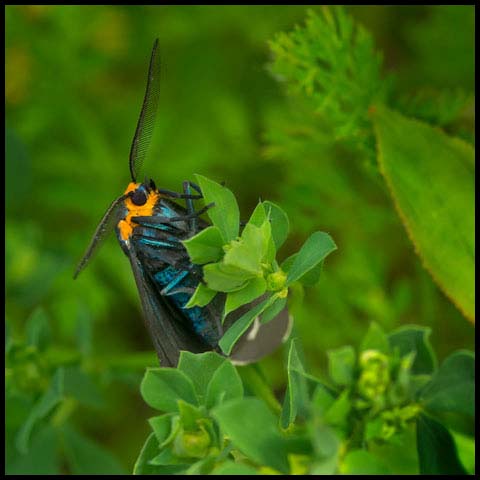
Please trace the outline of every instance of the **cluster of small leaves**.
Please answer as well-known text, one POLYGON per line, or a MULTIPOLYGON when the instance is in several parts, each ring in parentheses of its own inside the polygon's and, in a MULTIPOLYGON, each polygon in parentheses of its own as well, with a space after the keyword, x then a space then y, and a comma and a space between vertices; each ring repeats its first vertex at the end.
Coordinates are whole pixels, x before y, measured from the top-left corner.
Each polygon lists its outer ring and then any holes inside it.
MULTIPOLYGON (((112 473, 125 474, 126 470, 121 464, 105 447, 93 441, 78 429, 74 420, 75 413, 83 409, 88 412, 100 411, 108 406, 98 378, 99 368, 105 376, 114 376, 112 368, 104 368, 102 359, 92 357, 91 328, 90 317, 79 314, 78 329, 78 345, 72 349, 56 347, 50 316, 41 308, 37 308, 28 319, 22 335, 6 330, 5 361, 6 440, 9 446, 6 453, 6 473, 11 474, 58 474, 67 471, 73 474, 93 474, 112 473)), ((122 369, 124 377, 129 374, 125 359, 122 369)), ((147 360, 144 355, 136 367, 143 366, 147 360)))
MULTIPOLYGON (((375 50, 372 35, 359 24, 340 6, 331 7, 323 6, 320 13, 309 11, 305 24, 288 33, 280 32, 269 44, 274 57, 271 67, 272 73, 287 84, 293 92, 308 100, 315 112, 326 118, 333 129, 335 138, 373 158, 375 144, 371 124, 368 117, 368 111, 373 105, 387 104, 404 113, 442 127, 450 125, 460 117, 467 108, 473 109, 474 95, 461 88, 445 90, 423 86, 413 92, 399 92, 393 74, 386 75, 382 73, 382 54, 375 50)), ((460 133, 465 130, 459 122, 457 129, 460 133)), ((473 130, 469 124, 467 131, 473 130)))
POLYGON ((141 389, 145 402, 164 414, 149 419, 153 432, 148 438, 137 461, 134 474, 186 473, 191 474, 254 474, 269 473, 292 474, 375 474, 404 473, 415 474, 466 473, 472 470, 474 370, 474 357, 470 352, 462 351, 451 354, 438 369, 436 359, 428 341, 429 329, 415 326, 401 328, 387 336, 376 324, 372 324, 357 353, 349 346, 329 352, 329 382, 324 382, 306 372, 298 339, 290 341, 287 365, 287 387, 281 409, 249 394, 248 376, 244 375, 245 387, 237 369, 228 360, 213 352, 197 354, 182 351, 178 368, 156 368, 147 370, 141 389))
POLYGON ((276 76, 287 81, 294 91, 310 99, 315 112, 327 118, 333 128, 335 139, 352 141, 358 146, 373 145, 371 129, 368 118, 368 109, 374 103, 385 99, 390 83, 381 77, 382 56, 375 51, 372 37, 362 26, 355 23, 342 7, 330 7, 324 6, 320 14, 310 11, 303 27, 298 26, 290 33, 280 32, 269 44, 275 59, 270 69, 276 76))
POLYGON ((316 232, 310 236, 298 252, 292 255, 279 264, 276 259, 278 249, 282 246, 288 236, 289 224, 287 215, 280 207, 269 201, 260 201, 240 233, 240 217, 238 205, 232 192, 225 187, 198 174, 197 180, 201 188, 205 203, 211 206, 207 212, 213 224, 193 237, 183 242, 192 262, 203 266, 204 283, 200 283, 186 307, 203 306, 209 303, 218 292, 226 293, 224 318, 232 311, 258 298, 263 297, 261 302, 241 317, 226 333, 219 343, 224 353, 229 354, 238 338, 246 331, 256 317, 260 316, 261 323, 266 323, 274 318, 285 306, 289 288, 296 280, 311 284, 317 281, 321 271, 322 263, 326 256, 337 248, 330 236, 323 232, 316 232))

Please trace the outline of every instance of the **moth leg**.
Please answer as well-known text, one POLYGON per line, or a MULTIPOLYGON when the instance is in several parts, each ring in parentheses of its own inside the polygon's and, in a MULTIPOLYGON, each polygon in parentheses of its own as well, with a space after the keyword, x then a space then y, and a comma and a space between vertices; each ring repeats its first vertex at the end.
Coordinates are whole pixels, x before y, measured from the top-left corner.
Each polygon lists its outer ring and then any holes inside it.
MULTIPOLYGON (((186 205, 187 211, 189 215, 193 215, 195 212, 195 210, 191 196, 190 183, 191 182, 186 181, 184 182, 183 183, 183 189, 185 196, 186 205)), ((189 220, 189 226, 192 231, 196 233, 197 231, 197 218, 193 217, 189 220)))
POLYGON ((161 194, 169 198, 182 199, 197 199, 204 198, 200 195, 198 195, 187 193, 180 193, 166 189, 157 188, 157 191, 161 194))

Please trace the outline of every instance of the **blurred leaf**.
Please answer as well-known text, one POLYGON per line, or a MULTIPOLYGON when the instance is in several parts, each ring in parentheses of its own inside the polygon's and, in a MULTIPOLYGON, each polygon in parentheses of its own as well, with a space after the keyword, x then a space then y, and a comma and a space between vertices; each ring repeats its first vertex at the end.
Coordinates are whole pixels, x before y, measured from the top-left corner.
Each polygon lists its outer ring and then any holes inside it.
POLYGON ((288 272, 287 281, 287 286, 299 279, 308 272, 315 267, 331 252, 337 249, 335 244, 329 235, 323 232, 315 232, 309 237, 301 248, 291 267, 288 272))
POLYGON ((392 473, 380 459, 374 456, 365 450, 352 450, 346 454, 340 465, 340 473, 346 475, 384 475, 392 473))
POLYGON ((360 352, 368 350, 376 350, 388 355, 390 354, 390 348, 387 336, 382 329, 376 322, 372 322, 369 327, 367 333, 361 343, 360 352))
POLYGON ((51 340, 51 329, 49 323, 49 318, 42 307, 35 309, 27 321, 25 328, 26 330, 27 343, 36 347, 40 350, 44 350, 51 340))
POLYGON ((263 402, 255 398, 245 398, 232 400, 217 407, 212 411, 212 415, 218 422, 222 431, 229 436, 234 446, 250 458, 260 464, 270 466, 284 473, 288 473, 288 466, 285 441, 278 430, 276 417, 263 402))
POLYGON ((208 210, 208 214, 214 226, 218 228, 225 244, 238 236, 240 217, 238 206, 235 197, 231 191, 217 183, 200 175, 195 175, 196 179, 200 186, 206 204, 215 203, 213 207, 208 210))
POLYGON ((411 371, 415 374, 431 374, 436 369, 437 363, 436 356, 428 339, 431 332, 430 328, 413 325, 400 327, 389 335, 388 338, 390 346, 393 350, 397 348, 402 358, 413 351, 415 356, 411 371))
POLYGON ((57 475, 61 473, 60 456, 60 451, 57 431, 51 425, 46 425, 33 434, 32 437, 29 452, 24 454, 19 454, 12 445, 6 445, 6 460, 5 471, 6 475, 57 475))
POLYGON ((214 352, 207 352, 196 354, 186 351, 181 351, 177 369, 188 376, 193 383, 197 397, 198 397, 200 403, 204 405, 208 387, 215 373, 227 360, 222 356, 214 352))
POLYGON ((466 473, 458 458, 455 443, 450 433, 443 425, 432 419, 422 414, 417 418, 417 444, 420 468, 420 474, 425 475, 443 474, 458 475, 462 475, 466 473))
POLYGON ((230 361, 225 361, 215 372, 211 378, 207 388, 205 405, 209 409, 228 400, 243 397, 243 385, 239 375, 235 368, 230 361))
POLYGON ((235 463, 231 461, 225 461, 220 465, 215 468, 211 473, 211 475, 258 475, 259 473, 254 468, 250 466, 245 464, 235 463))
POLYGON ((263 204, 271 223, 271 230, 274 243, 277 251, 278 251, 283 244, 287 238, 289 233, 289 222, 287 214, 279 206, 274 203, 270 201, 264 201, 263 204))
POLYGON ((421 393, 421 400, 427 412, 442 419, 444 423, 452 428, 459 429, 465 433, 473 435, 474 431, 475 409, 475 361, 474 356, 471 352, 461 351, 452 354, 445 360, 421 393))
POLYGON ((452 435, 456 445, 458 456, 461 462, 468 474, 475 474, 475 438, 462 435, 458 433, 454 432, 450 432, 452 435))
POLYGON ((167 368, 148 368, 142 381, 140 389, 143 398, 147 404, 154 408, 164 412, 174 412, 178 411, 177 399, 181 399, 194 405, 198 402, 193 383, 188 376, 179 369, 167 368))
POLYGON ((51 381, 50 387, 36 403, 25 422, 19 431, 16 438, 16 446, 20 452, 25 453, 29 450, 29 441, 32 430, 36 423, 51 412, 54 407, 64 399, 64 372, 63 368, 58 368, 51 381))
POLYGON ((81 403, 88 406, 96 408, 101 408, 105 406, 105 400, 99 388, 92 379, 91 377, 84 372, 77 366, 73 366, 64 368, 64 395, 72 396, 81 403))
POLYGON ((223 240, 219 229, 214 226, 209 226, 194 236, 182 242, 186 249, 192 263, 201 265, 210 262, 214 262, 219 261, 223 255, 222 245, 223 247, 223 240))
POLYGON ((329 425, 333 426, 337 426, 341 428, 345 428, 348 416, 350 413, 352 407, 350 399, 349 390, 344 390, 335 400, 325 413, 324 418, 325 422, 329 425))
POLYGON ((468 319, 474 321, 474 149, 469 145, 455 138, 449 137, 439 130, 421 122, 409 119, 383 107, 378 107, 373 115, 379 153, 378 158, 380 168, 386 180, 397 209, 410 237, 425 266, 442 289, 468 319))
POLYGON ((280 420, 281 426, 285 429, 289 427, 295 420, 298 414, 304 415, 308 413, 309 405, 308 388, 306 379, 304 376, 305 370, 297 352, 296 344, 298 343, 298 339, 291 339, 287 363, 287 387, 284 399, 280 420))
POLYGON ((260 303, 251 309, 237 320, 224 334, 219 342, 219 346, 226 355, 230 354, 236 342, 250 326, 255 319, 259 315, 272 305, 275 300, 274 295, 268 297, 260 303))
POLYGON ((228 315, 229 313, 261 296, 265 293, 266 289, 266 282, 263 278, 255 278, 249 281, 246 286, 239 290, 233 292, 229 292, 226 299, 225 306, 224 316, 228 315))
POLYGON ((336 384, 344 386, 349 385, 353 382, 356 360, 355 352, 352 346, 346 346, 334 350, 330 350, 327 352, 329 365, 328 363, 329 376, 336 384))
POLYGON ((72 474, 79 475, 117 474, 122 475, 127 473, 124 468, 116 458, 108 451, 100 445, 87 438, 82 434, 71 427, 63 427, 63 434, 64 446, 70 469, 72 474))

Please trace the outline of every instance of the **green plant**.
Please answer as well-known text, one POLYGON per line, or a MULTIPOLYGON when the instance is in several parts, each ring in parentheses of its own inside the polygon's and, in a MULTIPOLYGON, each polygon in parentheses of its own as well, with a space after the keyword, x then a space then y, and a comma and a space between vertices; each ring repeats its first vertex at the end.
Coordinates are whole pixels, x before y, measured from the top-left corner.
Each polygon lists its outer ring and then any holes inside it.
POLYGON ((147 370, 140 389, 144 400, 163 414, 149 419, 153 432, 148 438, 135 465, 134 474, 186 473, 191 474, 251 474, 270 473, 293 474, 380 474, 397 473, 412 474, 471 473, 473 435, 474 356, 465 350, 452 354, 437 368, 436 359, 428 340, 429 330, 418 326, 403 327, 387 335, 373 323, 356 352, 351 346, 329 351, 329 378, 326 382, 308 374, 302 362, 299 339, 290 340, 287 364, 288 381, 282 408, 255 396, 248 385, 250 367, 235 368, 228 360, 215 353, 195 354, 182 352, 178 368, 154 368, 147 370))
POLYGON ((225 303, 224 318, 227 314, 267 293, 266 298, 258 305, 242 316, 225 334, 219 344, 225 354, 229 354, 238 338, 247 330, 258 315, 263 323, 267 323, 285 306, 289 288, 295 281, 303 281, 313 285, 318 280, 324 258, 337 248, 330 236, 323 232, 317 232, 311 235, 299 251, 286 259, 280 265, 276 259, 276 253, 288 236, 289 226, 288 218, 281 208, 271 202, 260 201, 239 236, 240 215, 235 197, 230 190, 198 174, 197 179, 201 187, 205 202, 212 207, 207 211, 213 224, 188 240, 184 244, 192 262, 203 266, 204 283, 200 283, 187 306, 207 305, 219 291, 227 294, 225 303))

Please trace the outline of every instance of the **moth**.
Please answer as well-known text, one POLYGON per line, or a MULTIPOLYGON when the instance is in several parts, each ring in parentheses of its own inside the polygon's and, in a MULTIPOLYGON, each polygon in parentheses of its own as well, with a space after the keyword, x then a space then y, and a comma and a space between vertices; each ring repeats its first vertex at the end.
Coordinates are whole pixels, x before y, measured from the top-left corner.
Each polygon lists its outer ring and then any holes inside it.
MULTIPOLYGON (((150 60, 145 95, 130 151, 129 166, 131 181, 123 194, 112 202, 97 227, 90 243, 74 274, 74 279, 82 271, 107 235, 114 230, 122 250, 129 259, 141 302, 145 323, 162 366, 176 366, 181 349, 197 353, 211 350, 221 352, 218 343, 224 332, 243 314, 259 302, 261 298, 230 313, 221 324, 226 294, 218 293, 208 305, 201 307, 184 308, 202 278, 202 267, 192 263, 182 242, 210 225, 201 216, 211 205, 201 208, 196 208, 203 195, 200 189, 194 182, 183 181, 183 192, 176 192, 157 187, 152 179, 145 178, 143 182, 138 181, 139 174, 145 159, 153 132, 155 118, 159 101, 159 80, 161 67, 157 39, 154 43, 150 60)), ((273 351, 288 336, 291 321, 286 307, 271 321, 264 325, 256 320, 235 345, 230 357, 237 364, 253 362, 273 351)))

